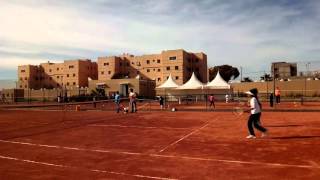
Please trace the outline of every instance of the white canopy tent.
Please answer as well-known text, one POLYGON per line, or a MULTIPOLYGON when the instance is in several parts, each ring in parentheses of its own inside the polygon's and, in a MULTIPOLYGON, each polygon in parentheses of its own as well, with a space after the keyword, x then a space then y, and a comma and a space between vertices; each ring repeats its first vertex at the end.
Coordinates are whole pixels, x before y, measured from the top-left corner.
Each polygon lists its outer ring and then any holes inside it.
POLYGON ((157 87, 156 88, 156 89, 160 89, 164 90, 165 100, 164 104, 166 107, 166 90, 170 89, 168 90, 170 90, 178 88, 179 86, 173 79, 171 75, 171 73, 168 78, 164 83, 157 87))
POLYGON ((179 87, 179 86, 172 78, 171 73, 168 78, 164 83, 157 87, 155 88, 160 89, 173 89, 179 87))
POLYGON ((199 89, 203 89, 204 88, 204 84, 198 80, 198 79, 194 73, 193 73, 190 79, 184 84, 176 88, 178 91, 178 89, 185 90, 199 89))
POLYGON ((219 70, 216 76, 212 81, 207 83, 206 88, 211 89, 229 89, 231 88, 230 84, 227 83, 221 76, 219 72, 219 70))

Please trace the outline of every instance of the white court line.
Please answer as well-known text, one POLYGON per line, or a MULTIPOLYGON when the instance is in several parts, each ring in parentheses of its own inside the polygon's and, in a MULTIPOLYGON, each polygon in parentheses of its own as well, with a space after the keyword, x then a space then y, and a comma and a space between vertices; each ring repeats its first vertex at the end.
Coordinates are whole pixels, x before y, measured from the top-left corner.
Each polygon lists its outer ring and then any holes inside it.
POLYGON ((58 146, 54 145, 38 144, 24 142, 12 141, 0 140, 0 142, 7 143, 16 144, 32 146, 45 147, 49 148, 62 149, 72 150, 81 151, 89 151, 93 152, 110 153, 120 154, 133 155, 140 155, 143 153, 138 153, 122 151, 116 151, 102 150, 96 149, 96 150, 80 148, 72 147, 58 146))
POLYGON ((210 121, 209 121, 204 125, 192 131, 179 139, 173 142, 159 151, 159 153, 163 152, 164 151, 170 147, 176 144, 190 136, 195 133, 208 126, 212 121, 217 120, 217 116, 216 118, 210 121))
POLYGON ((134 126, 118 125, 113 125, 97 124, 91 124, 93 125, 89 125, 87 126, 102 127, 113 127, 128 128, 135 128, 150 129, 165 129, 180 130, 189 130, 194 128, 181 128, 167 127, 163 127, 147 126, 134 126))
POLYGON ((57 146, 51 145, 37 144, 22 142, 12 141, 0 140, 0 142, 5 143, 15 144, 33 146, 43 147, 50 148, 63 149, 79 151, 95 152, 104 153, 123 154, 127 155, 146 156, 154 157, 169 158, 184 159, 188 160, 207 161, 217 162, 232 163, 243 164, 258 165, 269 166, 286 167, 305 168, 316 169, 320 169, 320 166, 310 165, 287 164, 275 163, 261 162, 253 161, 249 161, 229 160, 224 159, 204 158, 199 157, 181 156, 170 155, 156 154, 147 154, 130 152, 120 151, 100 150, 91 149, 77 148, 71 147, 57 146))
MULTIPOLYGON (((59 164, 45 163, 47 162, 34 161, 25 159, 21 159, 7 156, 4 156, 0 155, 0 159, 4 159, 17 161, 29 163, 34 164, 38 164, 42 165, 58 167, 62 168, 77 169, 85 169, 80 167, 68 166, 59 164)), ((155 179, 164 180, 176 180, 178 179, 168 178, 160 177, 150 176, 135 174, 130 174, 119 172, 110 171, 102 170, 92 169, 88 169, 88 171, 95 172, 111 174, 121 175, 128 176, 136 177, 141 178, 155 179)))

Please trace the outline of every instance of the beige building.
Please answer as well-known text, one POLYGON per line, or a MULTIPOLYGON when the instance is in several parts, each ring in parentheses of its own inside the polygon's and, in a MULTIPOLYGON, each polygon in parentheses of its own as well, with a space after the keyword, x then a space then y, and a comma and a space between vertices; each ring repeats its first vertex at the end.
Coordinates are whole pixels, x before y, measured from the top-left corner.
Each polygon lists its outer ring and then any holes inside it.
POLYGON ((144 80, 136 78, 131 78, 129 79, 120 79, 100 80, 95 80, 89 81, 89 91, 95 90, 96 88, 105 90, 105 95, 110 96, 110 97, 118 91, 119 91, 120 95, 124 96, 128 96, 131 88, 132 89, 133 89, 135 93, 137 93, 139 97, 147 97, 151 98, 155 96, 155 89, 156 85, 154 80, 144 80))
POLYGON ((82 59, 80 60, 74 60, 64 61, 64 63, 53 63, 49 62, 45 63, 41 63, 39 66, 31 65, 23 65, 18 67, 18 88, 29 89, 35 89, 46 88, 48 89, 66 87, 66 88, 75 87, 88 87, 88 78, 97 79, 97 63, 93 62, 87 59, 82 59))
POLYGON ((273 62, 271 68, 272 76, 274 75, 277 80, 277 78, 284 79, 297 76, 297 63, 278 62, 277 62, 273 62))
POLYGON ((207 82, 207 58, 206 54, 202 53, 191 53, 187 52, 182 49, 177 50, 172 50, 162 51, 161 54, 156 54, 137 56, 132 55, 128 54, 123 54, 122 56, 102 57, 98 57, 98 80, 105 80, 127 78, 134 78, 139 75, 141 79, 155 80, 157 86, 163 83, 169 76, 171 74, 174 80, 180 85, 186 82, 191 76, 194 71, 199 80, 203 82, 207 82))
POLYGON ((155 94, 155 87, 160 85, 167 80, 170 74, 177 83, 181 85, 190 79, 193 71, 200 81, 206 83, 208 75, 207 70, 207 56, 203 53, 193 53, 187 52, 182 49, 172 50, 163 51, 159 54, 154 54, 137 56, 126 54, 119 56, 99 57, 96 63, 86 59, 65 61, 62 63, 50 63, 52 62, 42 63, 38 66, 32 65, 24 65, 18 67, 18 88, 27 89, 41 89, 66 88, 70 90, 81 87, 89 87, 90 90, 93 90, 102 84, 105 84, 106 95, 109 95, 117 91, 126 96, 129 88, 134 88, 136 92, 144 96, 151 96, 155 94), (88 78, 92 78, 92 81, 89 85, 88 78))

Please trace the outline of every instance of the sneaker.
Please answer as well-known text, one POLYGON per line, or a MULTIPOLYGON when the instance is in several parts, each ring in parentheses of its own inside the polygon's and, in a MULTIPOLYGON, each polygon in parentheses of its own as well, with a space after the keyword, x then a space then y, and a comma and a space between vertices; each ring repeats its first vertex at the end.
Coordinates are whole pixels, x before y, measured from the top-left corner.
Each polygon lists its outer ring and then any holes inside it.
POLYGON ((249 139, 253 139, 257 137, 253 135, 252 135, 250 135, 245 138, 249 139))

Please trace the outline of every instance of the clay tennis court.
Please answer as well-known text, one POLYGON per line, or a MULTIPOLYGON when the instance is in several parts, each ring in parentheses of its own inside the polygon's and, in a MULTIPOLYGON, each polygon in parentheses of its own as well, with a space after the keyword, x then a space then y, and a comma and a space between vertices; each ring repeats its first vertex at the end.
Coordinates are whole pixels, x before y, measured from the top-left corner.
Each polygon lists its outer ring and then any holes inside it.
POLYGON ((143 111, 133 114, 117 114, 112 111, 94 111, 24 110, 0 110, 0 179, 320 179, 320 121, 319 112, 264 112, 262 118, 263 124, 270 130, 270 136, 266 138, 247 139, 246 115, 236 116, 229 112, 195 112, 143 111))

